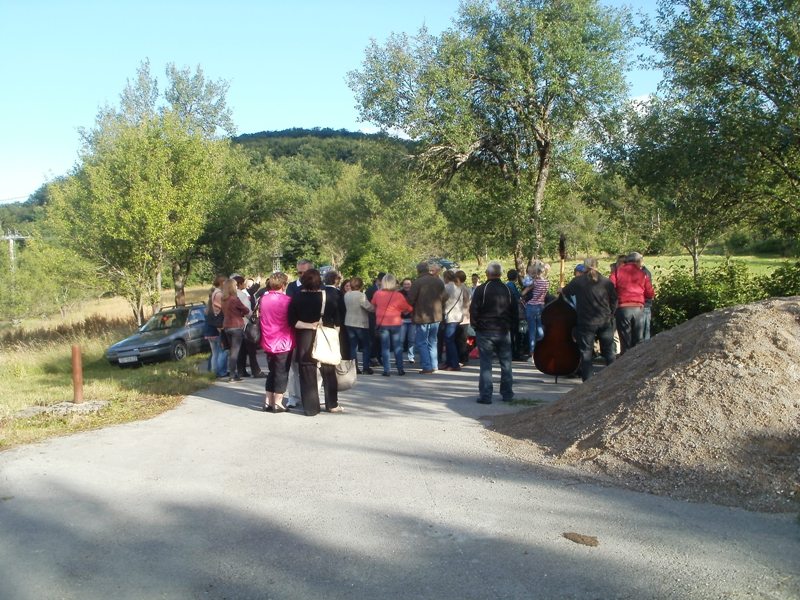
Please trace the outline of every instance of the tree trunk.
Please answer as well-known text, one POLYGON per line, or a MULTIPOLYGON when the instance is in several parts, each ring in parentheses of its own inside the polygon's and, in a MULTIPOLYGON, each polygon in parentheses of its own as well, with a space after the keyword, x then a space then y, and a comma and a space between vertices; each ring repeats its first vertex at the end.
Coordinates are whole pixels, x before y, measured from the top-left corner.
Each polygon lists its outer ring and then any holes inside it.
POLYGON ((185 293, 185 283, 188 277, 190 269, 190 262, 181 263, 178 261, 173 261, 171 266, 174 286, 175 300, 175 306, 185 306, 186 302, 185 293))
POLYGON ((519 273, 523 273, 524 266, 523 264, 525 259, 524 252, 523 243, 520 237, 522 236, 516 235, 516 241, 514 247, 514 260, 515 268, 519 273))
POLYGON ((533 256, 537 258, 542 256, 543 242, 543 232, 541 220, 542 210, 547 182, 549 175, 551 156, 551 148, 549 140, 544 142, 539 143, 537 172, 532 205, 531 220, 533 224, 534 234, 534 251, 533 256))

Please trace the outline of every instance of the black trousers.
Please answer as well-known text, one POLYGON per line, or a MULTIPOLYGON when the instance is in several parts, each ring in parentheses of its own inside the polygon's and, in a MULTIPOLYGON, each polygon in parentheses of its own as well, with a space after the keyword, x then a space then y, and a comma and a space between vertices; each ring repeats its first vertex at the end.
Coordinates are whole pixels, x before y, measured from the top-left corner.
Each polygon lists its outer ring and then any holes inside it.
POLYGON ((258 364, 256 354, 258 346, 243 337, 242 342, 237 359, 237 368, 239 375, 243 375, 246 371, 246 365, 249 357, 251 373, 254 376, 260 372, 261 370, 258 364))
POLYGON ((336 376, 336 367, 332 365, 320 364, 311 357, 315 331, 306 329, 296 329, 296 359, 298 363, 298 371, 300 383, 300 394, 306 416, 316 416, 320 411, 320 404, 317 383, 317 369, 321 372, 327 410, 338 406, 338 384, 336 376))
POLYGON ((580 370, 582 380, 585 381, 590 378, 593 372, 592 364, 594 344, 595 339, 599 340, 601 350, 601 354, 605 360, 606 365, 613 363, 616 357, 614 349, 614 320, 609 320, 608 322, 600 324, 580 325, 576 328, 576 337, 581 356, 580 370))
POLYGON ((265 391, 280 394, 284 394, 287 388, 289 373, 290 368, 294 351, 290 351, 278 353, 266 353, 268 369, 268 373, 265 385, 265 391))

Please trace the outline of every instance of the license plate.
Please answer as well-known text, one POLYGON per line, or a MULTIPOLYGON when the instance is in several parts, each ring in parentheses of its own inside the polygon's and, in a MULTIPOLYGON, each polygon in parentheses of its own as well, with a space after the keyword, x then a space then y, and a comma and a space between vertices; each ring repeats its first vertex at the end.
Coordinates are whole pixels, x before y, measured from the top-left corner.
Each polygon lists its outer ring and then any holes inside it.
POLYGON ((138 362, 138 357, 136 356, 123 356, 118 358, 119 362, 120 363, 125 364, 130 363, 134 363, 138 362))

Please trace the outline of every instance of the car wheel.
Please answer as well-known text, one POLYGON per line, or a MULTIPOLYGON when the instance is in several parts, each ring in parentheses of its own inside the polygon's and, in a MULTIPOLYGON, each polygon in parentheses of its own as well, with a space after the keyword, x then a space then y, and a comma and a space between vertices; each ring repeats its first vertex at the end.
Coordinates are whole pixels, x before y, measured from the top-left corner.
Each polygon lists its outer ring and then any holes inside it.
POLYGON ((172 360, 176 361, 180 361, 184 359, 187 355, 187 348, 185 343, 181 340, 176 340, 173 344, 171 348, 171 356, 172 360))

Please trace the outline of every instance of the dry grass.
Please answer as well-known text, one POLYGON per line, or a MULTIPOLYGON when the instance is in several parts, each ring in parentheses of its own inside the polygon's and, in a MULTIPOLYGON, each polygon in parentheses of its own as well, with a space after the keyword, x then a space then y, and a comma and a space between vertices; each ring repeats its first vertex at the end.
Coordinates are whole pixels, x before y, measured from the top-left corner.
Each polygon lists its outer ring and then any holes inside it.
MULTIPOLYGON (((103 351, 112 343, 131 333, 135 328, 134 321, 127 316, 128 307, 117 299, 109 299, 83 309, 78 315, 43 322, 38 328, 27 324, 4 332, 0 339, 0 449, 51 437, 155 416, 179 404, 183 397, 209 385, 214 377, 200 368, 207 355, 195 355, 179 363, 166 362, 134 369, 120 369, 106 362, 103 351), (33 406, 46 406, 72 400, 71 349, 73 344, 80 344, 83 364, 84 400, 108 400, 108 407, 96 414, 61 417, 46 414, 31 418, 20 418, 16 416, 22 409, 33 406), (97 313, 87 313, 93 309, 99 309, 97 313)), ((198 301, 204 297, 205 289, 199 288, 188 295, 187 301, 198 301)))

